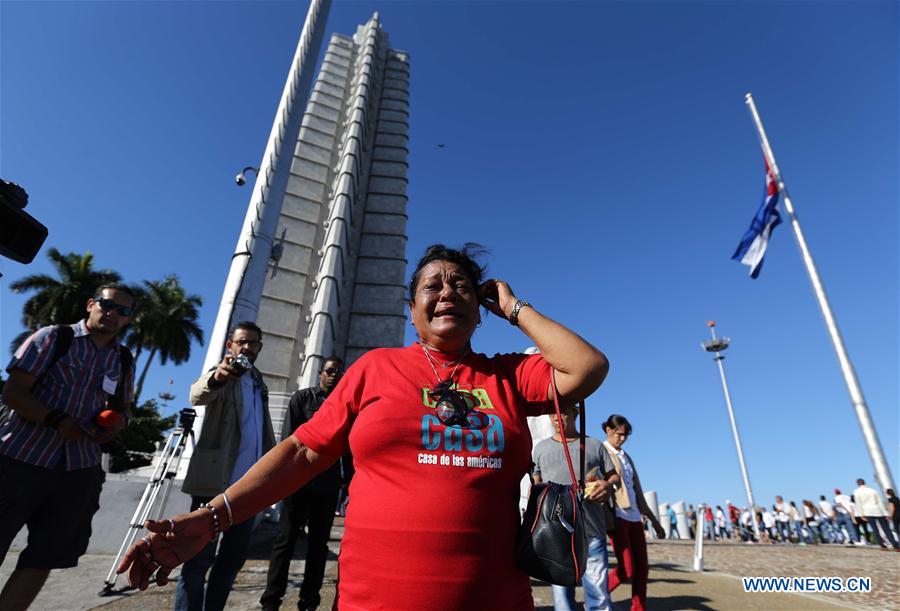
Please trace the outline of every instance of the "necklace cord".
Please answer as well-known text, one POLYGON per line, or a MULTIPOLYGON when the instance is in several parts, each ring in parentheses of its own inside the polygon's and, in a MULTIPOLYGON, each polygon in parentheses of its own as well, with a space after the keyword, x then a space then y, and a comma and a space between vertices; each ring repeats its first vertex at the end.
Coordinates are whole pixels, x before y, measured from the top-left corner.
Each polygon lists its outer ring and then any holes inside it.
MULTIPOLYGON (((425 347, 420 344, 421 347, 436 377, 438 385, 444 381, 440 377, 435 366, 435 359, 425 347)), ((452 381, 458 369, 470 351, 471 350, 467 348, 466 352, 458 359, 453 370, 448 378, 452 381)), ((450 363, 444 365, 439 362, 437 364, 445 368, 449 367, 450 363)))

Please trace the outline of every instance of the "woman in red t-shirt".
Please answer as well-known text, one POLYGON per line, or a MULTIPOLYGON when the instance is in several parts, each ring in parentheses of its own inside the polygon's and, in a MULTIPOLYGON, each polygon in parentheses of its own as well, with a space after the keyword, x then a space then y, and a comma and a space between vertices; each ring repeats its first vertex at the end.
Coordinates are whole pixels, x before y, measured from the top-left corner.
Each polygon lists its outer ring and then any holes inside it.
POLYGON ((355 467, 340 556, 336 608, 343 610, 484 610, 533 608, 530 579, 515 566, 514 554, 520 480, 530 467, 531 440, 525 417, 552 411, 551 372, 554 376, 563 406, 588 396, 602 383, 609 366, 603 354, 571 331, 516 297, 505 281, 482 281, 483 270, 467 250, 430 246, 411 277, 408 307, 419 341, 407 347, 371 350, 355 362, 312 420, 267 454, 242 478, 204 508, 161 522, 147 522, 151 535, 132 546, 118 570, 129 570, 129 583, 144 589, 151 579, 164 585, 172 568, 199 551, 218 530, 225 529, 295 491, 350 449, 355 467), (481 319, 479 305, 521 329, 541 351, 541 355, 501 354, 490 357, 472 351, 470 340, 481 319))

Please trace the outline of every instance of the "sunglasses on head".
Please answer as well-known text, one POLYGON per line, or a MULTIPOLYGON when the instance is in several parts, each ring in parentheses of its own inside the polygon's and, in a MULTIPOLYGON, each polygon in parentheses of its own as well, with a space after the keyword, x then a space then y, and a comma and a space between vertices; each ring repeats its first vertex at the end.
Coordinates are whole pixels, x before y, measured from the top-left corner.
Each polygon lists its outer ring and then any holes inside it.
POLYGON ((94 300, 104 312, 108 312, 114 310, 121 316, 126 317, 130 317, 133 312, 133 307, 129 306, 124 306, 115 302, 114 300, 100 297, 95 297, 94 300))
POLYGON ((436 401, 435 413, 440 422, 446 426, 457 426, 461 428, 485 428, 486 423, 479 413, 474 411, 474 399, 469 395, 452 388, 453 380, 449 378, 442 381, 428 391, 430 396, 436 401))

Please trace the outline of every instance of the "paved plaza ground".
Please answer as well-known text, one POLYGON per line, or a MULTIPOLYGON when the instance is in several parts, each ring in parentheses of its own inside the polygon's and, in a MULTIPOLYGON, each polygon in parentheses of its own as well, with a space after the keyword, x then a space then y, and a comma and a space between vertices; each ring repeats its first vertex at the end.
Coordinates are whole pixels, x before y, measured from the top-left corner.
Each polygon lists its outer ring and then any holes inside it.
MULTIPOLYGON (((649 610, 724 610, 889 609, 900 609, 900 553, 885 552, 872 548, 852 548, 836 546, 807 546, 713 544, 704 546, 704 573, 692 572, 693 545, 687 542, 665 542, 652 542, 649 546, 651 565, 648 605, 649 610), (750 594, 743 592, 739 576, 770 576, 871 577, 872 593, 842 593, 809 595, 760 593, 750 594)), ((175 586, 153 587, 143 593, 129 592, 107 597, 98 596, 113 560, 111 556, 89 555, 82 558, 78 568, 52 573, 48 583, 32 608, 41 611, 79 611, 91 609, 106 611, 169 611, 172 607, 175 586)), ((260 528, 249 559, 239 575, 229 600, 228 608, 236 610, 259 609, 258 601, 265 584, 268 557, 274 526, 264 523, 260 528)), ((321 611, 328 611, 334 596, 337 552, 343 529, 339 519, 332 532, 331 555, 327 568, 321 611)), ((291 566, 288 597, 281 609, 294 609, 295 597, 302 578, 304 548, 301 540, 291 566)), ((537 611, 552 611, 551 591, 545 583, 532 582, 537 611)), ((625 584, 615 592, 613 598, 617 611, 629 610, 630 585, 625 584)), ((0 570, 0 582, 4 581, 19 555, 11 551, 0 570)), ((116 586, 125 585, 121 578, 116 586)))

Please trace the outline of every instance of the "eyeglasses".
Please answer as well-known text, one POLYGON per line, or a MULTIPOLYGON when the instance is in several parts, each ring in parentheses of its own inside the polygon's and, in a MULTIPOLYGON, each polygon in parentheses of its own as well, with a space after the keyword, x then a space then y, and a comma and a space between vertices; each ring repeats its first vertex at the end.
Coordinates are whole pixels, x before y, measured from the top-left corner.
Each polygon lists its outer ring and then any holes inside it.
POLYGON ((322 370, 325 374, 332 376, 336 375, 342 372, 342 369, 333 367, 332 367, 322 370))
POLYGON ((234 340, 231 342, 241 347, 249 347, 254 348, 262 343, 258 340, 237 339, 239 340, 234 340))
POLYGON ((436 400, 435 413, 440 422, 446 426, 457 426, 461 428, 474 428, 478 429, 485 428, 487 423, 480 413, 474 411, 474 400, 470 395, 451 388, 453 384, 452 378, 447 378, 428 391, 430 396, 436 400))
POLYGON ((114 310, 121 316, 126 317, 130 317, 133 312, 133 307, 129 306, 124 306, 115 302, 114 300, 100 297, 95 297, 94 300, 104 312, 108 312, 114 310))

